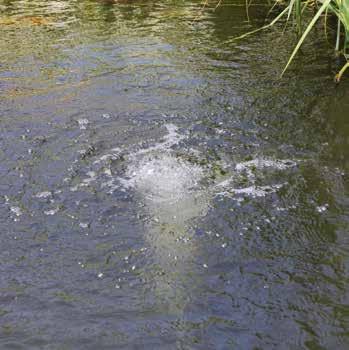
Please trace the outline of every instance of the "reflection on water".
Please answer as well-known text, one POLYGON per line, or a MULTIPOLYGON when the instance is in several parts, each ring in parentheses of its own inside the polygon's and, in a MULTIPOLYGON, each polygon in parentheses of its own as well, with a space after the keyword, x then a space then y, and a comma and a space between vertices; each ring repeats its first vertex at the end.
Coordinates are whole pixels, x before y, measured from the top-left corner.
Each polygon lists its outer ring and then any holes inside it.
POLYGON ((283 80, 277 79, 293 47, 295 38, 291 30, 280 36, 276 28, 234 44, 230 38, 261 25, 268 10, 264 3, 250 4, 250 23, 246 22, 245 1, 234 1, 215 9, 211 3, 200 14, 201 2, 191 1, 137 2, 85 1, 0 0, 0 145, 0 269, 0 348, 47 349, 346 349, 348 342, 348 170, 348 82, 344 79, 338 88, 332 84, 333 72, 342 64, 332 59, 328 46, 314 32, 283 80))

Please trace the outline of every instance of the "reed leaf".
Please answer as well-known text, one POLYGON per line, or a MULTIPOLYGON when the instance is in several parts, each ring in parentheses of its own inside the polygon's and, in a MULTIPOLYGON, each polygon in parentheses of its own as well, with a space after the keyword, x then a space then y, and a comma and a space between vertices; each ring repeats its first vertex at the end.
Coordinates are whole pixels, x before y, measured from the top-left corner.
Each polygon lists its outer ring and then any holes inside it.
POLYGON ((240 36, 234 38, 229 41, 230 42, 236 41, 244 38, 250 35, 254 34, 258 32, 266 29, 273 26, 276 22, 280 20, 288 11, 289 10, 289 6, 287 6, 273 21, 266 25, 257 29, 246 33, 240 36))
POLYGON ((329 5, 332 0, 325 0, 322 5, 312 19, 301 37, 298 42, 289 59, 286 65, 281 74, 281 78, 282 77, 292 61, 298 51, 300 47, 303 43, 305 39, 317 21, 321 15, 326 9, 329 5))

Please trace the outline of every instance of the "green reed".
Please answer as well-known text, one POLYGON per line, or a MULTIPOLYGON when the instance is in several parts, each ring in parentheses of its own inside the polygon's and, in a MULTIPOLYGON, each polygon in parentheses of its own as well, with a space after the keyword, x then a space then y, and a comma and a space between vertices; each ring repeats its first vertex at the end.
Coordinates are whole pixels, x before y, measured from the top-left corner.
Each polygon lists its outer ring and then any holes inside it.
MULTIPOLYGON (((270 27, 283 18, 286 18, 286 22, 292 20, 296 25, 299 39, 284 68, 281 74, 281 78, 288 68, 306 38, 317 22, 321 17, 325 18, 325 25, 328 15, 336 16, 338 21, 335 48, 338 52, 342 53, 347 62, 344 65, 336 75, 335 79, 338 83, 344 73, 349 67, 349 0, 290 0, 286 3, 286 7, 268 24, 262 27, 233 39, 234 40, 242 39, 247 36, 270 27), (315 11, 309 23, 305 27, 304 24, 305 19, 303 15, 305 10, 313 9, 315 11)), ((281 0, 277 0, 272 9, 273 9, 275 5, 281 4, 281 0)), ((306 16, 308 21, 309 16, 306 16)))

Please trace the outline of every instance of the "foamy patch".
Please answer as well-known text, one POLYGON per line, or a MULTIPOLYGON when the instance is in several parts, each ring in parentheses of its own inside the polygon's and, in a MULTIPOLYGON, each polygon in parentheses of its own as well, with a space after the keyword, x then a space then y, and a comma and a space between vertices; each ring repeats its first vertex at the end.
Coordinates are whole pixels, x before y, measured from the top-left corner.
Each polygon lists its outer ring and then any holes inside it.
POLYGON ((215 196, 223 196, 236 197, 237 201, 242 196, 248 196, 253 198, 264 197, 275 192, 285 185, 285 183, 281 184, 275 184, 263 186, 259 186, 255 185, 256 181, 256 176, 255 170, 264 170, 262 169, 278 170, 282 171, 297 165, 296 162, 288 159, 284 160, 263 158, 258 158, 245 162, 237 163, 235 167, 236 173, 235 175, 217 184, 216 187, 225 189, 225 191, 218 192, 215 196), (235 188, 234 185, 235 180, 238 180, 241 173, 247 175, 251 186, 240 188, 235 188))
POLYGON ((93 162, 93 164, 97 164, 106 162, 110 160, 115 160, 119 159, 122 153, 122 150, 119 148, 115 148, 111 150, 110 153, 104 155, 100 157, 100 158, 93 162))
POLYGON ((12 206, 10 207, 10 211, 16 215, 17 216, 18 216, 22 215, 22 211, 20 207, 12 206))
POLYGON ((88 171, 87 174, 88 177, 82 180, 82 182, 72 187, 70 187, 70 191, 75 192, 80 188, 85 187, 87 187, 91 185, 91 183, 95 182, 97 179, 97 173, 93 171, 88 171))
POLYGON ((127 170, 126 179, 121 180, 122 184, 128 188, 134 188, 146 198, 156 202, 175 202, 180 200, 188 194, 198 188, 199 182, 203 175, 203 172, 201 168, 179 159, 169 154, 145 157, 138 162, 131 164, 127 170))
POLYGON ((203 171, 201 167, 190 163, 171 154, 171 148, 181 142, 185 137, 185 135, 178 133, 178 127, 172 124, 165 125, 167 132, 162 141, 153 146, 139 151, 129 155, 129 159, 130 163, 127 169, 124 177, 119 179, 121 184, 125 188, 133 188, 146 199, 155 202, 163 202, 173 203, 181 200, 193 191, 198 189, 199 182, 203 176, 203 171))
POLYGON ((87 119, 78 119, 77 121, 80 129, 83 130, 85 130, 86 129, 88 124, 89 124, 89 120, 87 119))
POLYGON ((52 195, 53 194, 49 191, 43 191, 45 192, 40 192, 35 195, 36 198, 41 198, 39 199, 43 198, 45 199, 51 197, 52 195))
POLYGON ((220 192, 215 195, 218 196, 227 196, 231 197, 235 195, 242 195, 249 196, 253 198, 260 197, 265 197, 265 196, 275 192, 284 186, 284 184, 274 184, 276 185, 266 186, 251 186, 243 188, 232 188, 226 191, 220 192))
POLYGON ((90 184, 92 182, 96 180, 96 176, 97 176, 96 172, 92 171, 88 171, 87 173, 88 177, 82 180, 82 182, 81 186, 86 186, 90 184))
POLYGON ((111 194, 116 190, 120 188, 120 185, 118 181, 112 178, 111 179, 102 183, 101 186, 102 189, 106 188, 107 189, 107 193, 111 194))
POLYGON ((135 155, 137 156, 151 152, 161 151, 159 150, 167 151, 172 147, 175 145, 180 144, 178 143, 184 139, 185 139, 185 135, 181 134, 178 133, 178 128, 176 125, 172 124, 167 124, 163 126, 165 126, 167 130, 167 134, 164 136, 163 141, 158 143, 151 147, 138 151, 135 155))
POLYGON ((52 215, 56 215, 54 214, 58 213, 59 209, 59 207, 56 207, 56 208, 44 211, 44 214, 49 216, 52 215))
POLYGON ((277 159, 261 158, 257 158, 252 160, 238 163, 236 164, 235 169, 238 172, 245 172, 247 173, 249 177, 254 177, 253 170, 254 169, 261 169, 270 168, 278 170, 285 170, 289 168, 295 167, 297 164, 296 162, 288 159, 282 160, 277 159))

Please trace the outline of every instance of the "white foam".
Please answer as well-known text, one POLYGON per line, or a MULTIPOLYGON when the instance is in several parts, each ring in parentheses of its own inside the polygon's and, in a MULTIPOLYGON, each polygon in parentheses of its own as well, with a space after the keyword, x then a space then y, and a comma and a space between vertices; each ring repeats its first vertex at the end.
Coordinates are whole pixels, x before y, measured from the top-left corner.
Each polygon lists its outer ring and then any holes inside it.
POLYGON ((59 207, 56 207, 56 208, 49 210, 44 211, 44 214, 47 215, 54 215, 59 211, 59 207))
POLYGON ((89 171, 87 172, 88 178, 86 178, 81 181, 84 183, 80 185, 84 186, 82 185, 84 184, 87 185, 96 180, 96 176, 97 176, 96 172, 92 171, 89 171))
POLYGON ((129 169, 130 179, 129 184, 139 190, 148 197, 151 196, 153 200, 160 201, 176 201, 190 192, 194 190, 203 175, 203 171, 200 167, 193 165, 169 155, 165 155, 160 157, 151 159, 143 159, 136 167, 132 166, 129 169))
POLYGON ((236 164, 235 169, 237 172, 241 172, 245 171, 248 175, 248 176, 254 178, 253 169, 260 169, 271 168, 279 170, 285 170, 292 167, 294 167, 298 164, 296 162, 288 159, 281 160, 279 159, 261 158, 257 158, 252 160, 238 163, 236 164))
POLYGON ((137 156, 151 152, 159 151, 160 150, 167 151, 172 147, 175 145, 179 144, 181 140, 185 139, 185 135, 181 134, 178 133, 178 128, 176 125, 172 124, 167 124, 163 126, 165 126, 167 130, 167 134, 164 137, 164 138, 163 142, 160 142, 151 147, 141 150, 136 153, 136 157, 137 156))
POLYGON ((163 141, 158 143, 151 147, 139 151, 129 156, 130 163, 127 169, 125 178, 120 179, 121 184, 127 188, 134 188, 144 197, 155 202, 174 202, 178 201, 197 188, 200 180, 203 176, 203 168, 178 158, 171 154, 171 148, 185 138, 186 136, 178 133, 178 127, 172 124, 165 125, 168 133, 164 136, 163 141))
POLYGON ((93 163, 94 164, 98 164, 102 162, 105 162, 109 160, 116 160, 120 157, 122 150, 119 148, 113 148, 111 151, 111 153, 106 154, 102 156, 93 163))
POLYGON ((218 196, 222 196, 241 195, 245 195, 250 196, 254 198, 259 197, 263 197, 272 193, 274 193, 284 185, 285 184, 274 184, 276 185, 266 186, 257 186, 253 185, 248 187, 242 188, 230 188, 229 190, 217 193, 216 195, 218 196))
POLYGON ((78 119, 77 121, 80 129, 83 130, 85 130, 86 129, 88 124, 89 124, 89 120, 87 119, 78 119))
POLYGON ((38 193, 34 196, 37 198, 47 198, 52 196, 52 193, 49 191, 46 191, 38 193))
POLYGON ((172 202, 180 200, 184 196, 193 191, 198 187, 199 182, 203 175, 203 171, 199 166, 193 165, 168 154, 164 154, 156 157, 146 157, 139 161, 130 165, 127 171, 127 180, 123 179, 122 182, 125 187, 130 187, 134 188, 147 198, 159 202, 172 202))
MULTIPOLYGON (((206 185, 204 189, 202 180, 209 168, 205 168, 174 155, 173 148, 188 136, 184 133, 179 133, 178 127, 173 124, 165 124, 167 132, 161 141, 150 147, 141 149, 135 152, 126 151, 119 148, 114 148, 93 162, 95 171, 89 171, 86 178, 79 184, 71 188, 72 192, 78 190, 78 188, 88 186, 102 173, 105 181, 101 184, 101 188, 107 188, 110 194, 117 189, 125 191, 132 189, 143 198, 145 204, 155 213, 160 205, 170 213, 174 212, 172 205, 182 212, 183 216, 188 217, 192 214, 184 215, 184 210, 192 210, 188 207, 194 204, 202 195, 206 198, 204 202, 208 201, 209 196, 229 195, 241 201, 241 196, 262 197, 275 192, 285 184, 274 184, 267 186, 256 186, 256 170, 268 169, 273 170, 284 170, 298 165, 295 161, 287 159, 274 159, 266 157, 258 157, 248 161, 237 163, 231 177, 212 186, 206 185), (111 160, 120 159, 120 155, 126 152, 128 164, 124 175, 115 176, 108 163, 111 160), (248 175, 249 185, 243 188, 236 188, 236 181, 242 175, 248 175)), ((190 154, 198 156, 200 152, 191 148, 190 154)), ((82 125, 88 124, 83 120, 82 125)))
POLYGON ((18 216, 22 215, 22 211, 20 207, 18 207, 12 206, 11 208, 10 206, 10 211, 12 212, 17 216, 18 216))
MULTIPOLYGON (((261 158, 257 158, 249 161, 241 162, 236 164, 235 168, 236 174, 229 178, 215 185, 215 187, 223 188, 227 190, 220 192, 216 193, 216 196, 227 196, 232 197, 238 195, 244 195, 249 196, 254 198, 259 197, 263 197, 269 194, 274 193, 286 184, 276 184, 264 186, 256 186, 256 175, 253 170, 256 169, 260 170, 267 168, 279 170, 285 170, 292 167, 294 167, 298 164, 295 161, 287 159, 280 160, 280 159, 261 158), (234 184, 235 177, 241 173, 245 173, 247 176, 251 185, 243 188, 234 188, 233 184, 234 184)), ((237 196, 237 201, 239 198, 237 196)))

